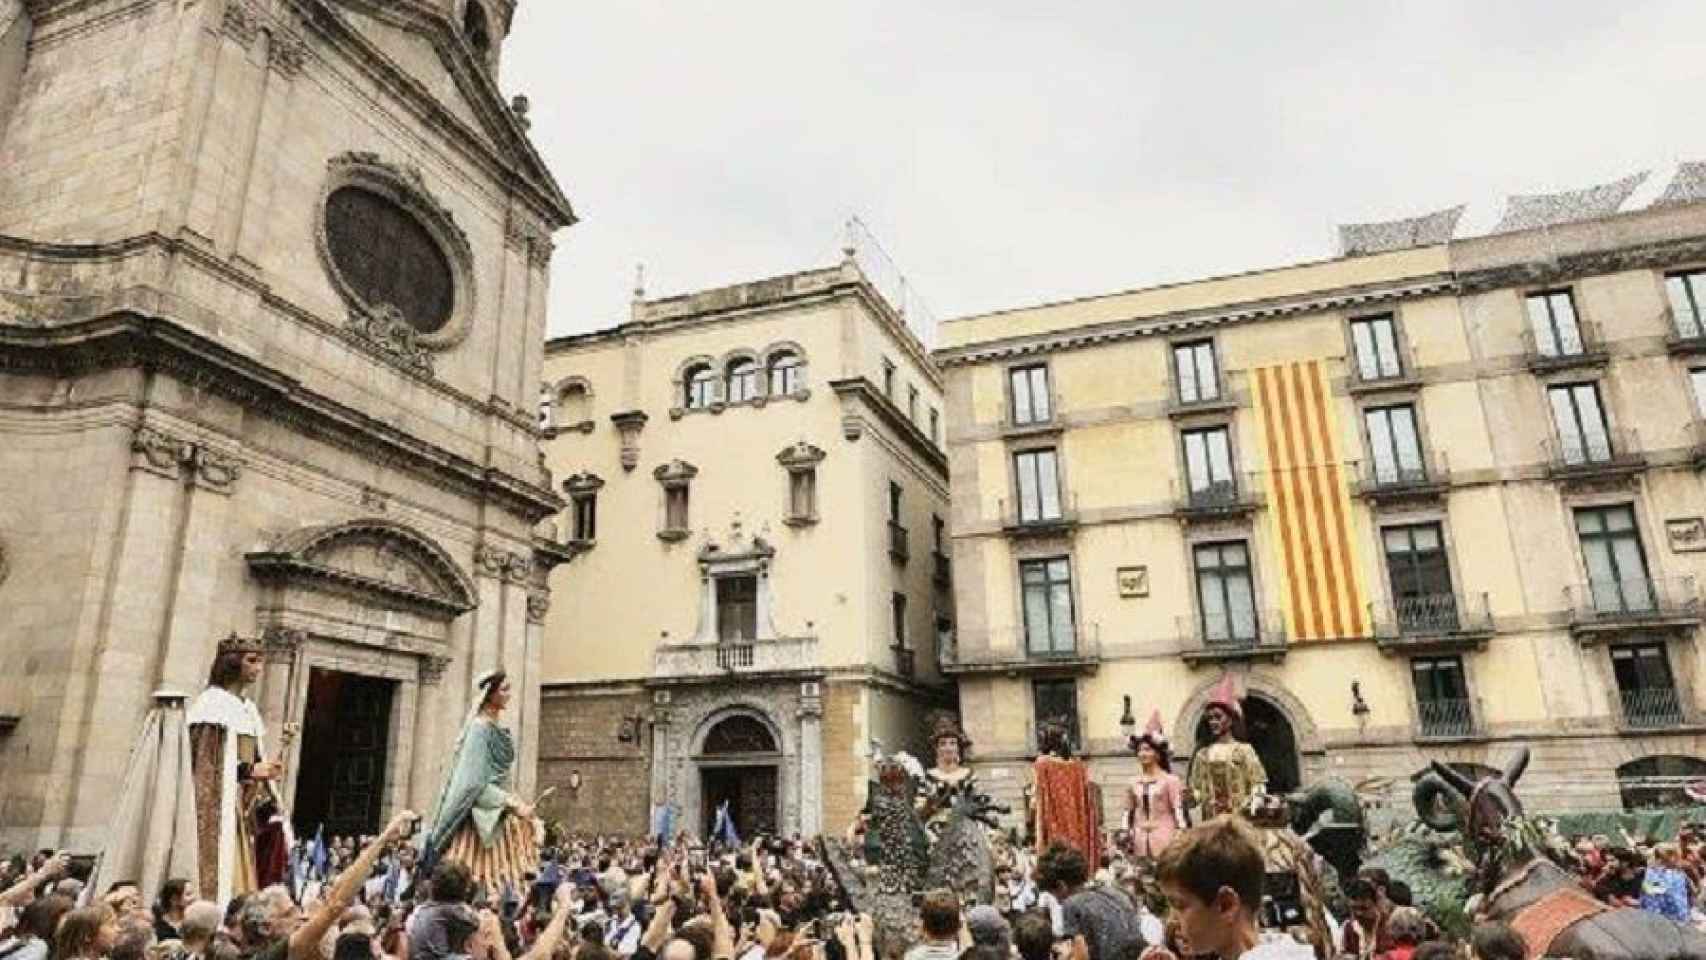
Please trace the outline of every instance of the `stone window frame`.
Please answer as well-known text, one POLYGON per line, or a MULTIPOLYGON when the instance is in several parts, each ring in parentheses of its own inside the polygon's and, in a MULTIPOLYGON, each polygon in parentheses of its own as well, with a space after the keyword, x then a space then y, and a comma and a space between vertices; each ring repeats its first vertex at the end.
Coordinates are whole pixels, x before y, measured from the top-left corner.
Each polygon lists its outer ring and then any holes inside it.
POLYGON ((1351 391, 1378 392, 1384 390, 1413 390, 1419 382, 1420 374, 1415 361, 1413 347, 1408 336, 1403 303, 1391 303, 1387 309, 1357 311, 1344 314, 1342 329, 1345 346, 1346 388, 1351 391), (1354 330, 1356 323, 1376 320, 1389 317, 1393 328, 1393 338, 1400 370, 1396 376, 1382 377, 1370 380, 1362 377, 1354 330))
POLYGON ((1001 370, 1003 381, 1003 408, 1001 422, 1006 433, 1046 432, 1061 429, 1058 393, 1050 359, 1046 356, 1038 357, 1028 356, 1002 366, 1001 370), (1015 393, 1013 387, 1014 374, 1021 371, 1027 371, 1041 367, 1047 391, 1048 417, 1020 422, 1016 419, 1015 393))
POLYGON ((438 331, 423 333, 402 321, 413 333, 411 339, 414 345, 435 351, 445 351, 462 343, 469 335, 477 308, 477 288, 472 245, 451 211, 428 189, 419 167, 386 162, 377 153, 349 151, 330 158, 317 203, 314 224, 316 249, 331 286, 353 313, 371 323, 382 311, 366 302, 343 275, 331 253, 327 219, 329 198, 339 190, 352 187, 367 190, 395 203, 415 219, 439 247, 452 271, 453 306, 446 322, 438 331))
POLYGON ((654 469, 654 477, 659 482, 662 495, 659 502, 659 511, 657 537, 666 542, 679 542, 691 535, 690 490, 692 482, 699 472, 697 467, 680 459, 673 459, 654 469), (677 491, 687 500, 683 507, 682 526, 670 526, 669 498, 677 491))
POLYGON ((1245 547, 1252 600, 1257 632, 1255 643, 1258 648, 1267 645, 1271 641, 1289 642, 1282 612, 1269 607, 1264 602, 1266 585, 1260 562, 1265 543, 1259 540, 1255 526, 1231 527, 1216 527, 1192 534, 1183 539, 1183 569, 1186 575, 1189 605, 1187 630, 1182 639, 1187 646, 1194 648, 1201 642, 1206 642, 1207 627, 1202 603, 1197 558, 1198 548, 1241 544, 1245 547))
POLYGON ((570 524, 568 544, 584 548, 589 548, 597 543, 596 526, 596 503, 598 494, 606 482, 591 472, 580 472, 569 477, 563 483, 563 487, 570 499, 570 524), (593 504, 593 537, 582 537, 579 523, 581 503, 589 501, 593 504))
POLYGON ((750 405, 762 407, 766 402, 767 372, 756 351, 744 348, 737 348, 724 353, 718 362, 716 372, 719 379, 719 388, 725 408, 750 405), (751 363, 753 368, 748 375, 752 376, 753 390, 752 396, 738 400, 733 399, 732 381, 734 365, 743 362, 751 363))
MULTIPOLYGON (((1430 419, 1423 404, 1423 390, 1406 374, 1402 377, 1379 382, 1387 389, 1367 392, 1355 398, 1356 433, 1362 455, 1357 465, 1358 472, 1356 480, 1359 484, 1369 482, 1375 465, 1375 450, 1369 431, 1367 413, 1372 410, 1408 406, 1413 414, 1419 455, 1428 481, 1449 481, 1450 472, 1444 451, 1437 448, 1431 435, 1430 419)), ((1547 419, 1552 420, 1549 401, 1545 410, 1547 419)))
MULTIPOLYGON (((1255 469, 1247 467, 1242 448, 1242 428, 1233 412, 1215 409, 1173 419, 1173 442, 1177 487, 1175 500, 1180 503, 1191 503, 1189 464, 1185 439, 1187 433, 1222 429, 1226 431, 1232 481, 1239 501, 1258 502, 1265 491, 1258 489, 1260 475, 1255 469)), ((1223 522, 1235 525, 1244 530, 1254 527, 1253 510, 1224 518, 1223 522)))
POLYGON ((1193 329, 1167 337, 1166 344, 1166 397, 1170 408, 1182 410, 1236 406, 1229 370, 1226 365, 1220 333, 1214 330, 1193 329), (1200 385, 1198 400, 1183 401, 1177 365, 1177 350, 1208 343, 1215 367, 1215 382, 1216 396, 1212 398, 1200 398, 1200 385))
POLYGON ((761 391, 772 400, 778 400, 786 396, 802 402, 810 397, 809 376, 810 363, 807 354, 801 345, 791 339, 770 343, 759 353, 762 357, 763 377, 761 391), (772 373, 777 357, 788 354, 794 356, 798 361, 798 373, 799 387, 790 394, 779 394, 773 390, 772 373))
POLYGON ((596 424, 592 415, 595 393, 591 384, 584 376, 569 375, 546 387, 551 407, 551 420, 546 426, 547 437, 553 437, 562 433, 577 432, 584 434, 592 434, 596 424), (563 419, 568 406, 566 399, 574 390, 584 395, 586 407, 584 418, 571 422, 563 419))
POLYGON ((817 469, 827 455, 824 450, 802 440, 780 451, 775 458, 784 469, 786 478, 784 493, 786 509, 785 524, 797 527, 813 525, 819 521, 817 486, 817 469), (810 483, 810 510, 804 514, 796 512, 792 486, 797 482, 810 483), (810 477, 803 482, 796 479, 801 476, 810 477))
POLYGON ((727 577, 755 577, 755 635, 744 642, 764 642, 780 639, 774 620, 774 598, 771 572, 776 550, 764 537, 754 537, 748 542, 735 541, 733 550, 726 550, 714 543, 707 543, 697 552, 700 571, 700 610, 699 621, 692 643, 703 645, 714 645, 720 642, 717 601, 717 581, 727 577))
POLYGON ((1012 603, 1014 630, 1014 652, 1026 661, 1032 656, 1026 616, 1024 570, 1027 564, 1063 560, 1067 563, 1068 590, 1072 605, 1071 637, 1074 651, 1081 654, 1096 641, 1095 632, 1085 618, 1083 579, 1074 551, 1067 547, 1050 542, 1013 550, 1010 563, 1014 595, 1012 603))

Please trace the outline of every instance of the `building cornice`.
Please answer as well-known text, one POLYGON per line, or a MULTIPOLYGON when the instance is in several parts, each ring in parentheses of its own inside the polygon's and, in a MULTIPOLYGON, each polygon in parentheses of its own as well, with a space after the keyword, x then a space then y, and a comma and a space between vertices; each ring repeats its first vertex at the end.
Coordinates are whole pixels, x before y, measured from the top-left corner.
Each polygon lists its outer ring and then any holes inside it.
POLYGON ((988 361, 1085 348, 1115 342, 1305 314, 1344 310, 1355 310, 1382 304, 1457 293, 1457 283, 1449 273, 1439 273, 1388 283, 1337 288, 1303 296, 1265 299, 1128 319, 974 343, 936 351, 933 356, 942 368, 971 365, 988 361))
POLYGON ((1661 269, 1706 261, 1706 237, 1689 237, 1558 256, 1540 261, 1525 261, 1458 273, 1458 282, 1461 294, 1479 293, 1497 289, 1559 283, 1585 277, 1634 270, 1661 269))
POLYGON ((531 524, 562 510, 565 503, 549 489, 495 467, 475 462, 312 390, 295 379, 174 322, 126 308, 86 319, 49 326, 25 326, 0 322, 0 372, 46 372, 65 377, 87 372, 140 366, 207 385, 208 390, 257 413, 284 422, 304 434, 347 449, 376 462, 402 466, 444 487, 495 500, 531 524))
MULTIPOLYGON (((913 422, 867 378, 860 376, 829 381, 830 385, 844 406, 858 405, 875 413, 878 419, 894 434, 919 461, 927 465, 941 482, 947 482, 948 462, 945 452, 932 443, 919 427, 913 422)), ((844 432, 851 439, 857 439, 853 424, 848 423, 844 413, 844 432)))

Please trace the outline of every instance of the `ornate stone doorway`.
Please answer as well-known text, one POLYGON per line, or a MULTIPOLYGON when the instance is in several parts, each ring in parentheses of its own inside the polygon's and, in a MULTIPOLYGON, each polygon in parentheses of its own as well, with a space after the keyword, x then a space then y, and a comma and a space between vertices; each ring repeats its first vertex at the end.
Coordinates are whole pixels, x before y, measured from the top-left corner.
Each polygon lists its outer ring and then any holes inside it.
MULTIPOLYGON (((1298 789, 1301 783, 1299 755, 1297 741, 1291 722, 1281 708, 1260 694, 1252 693, 1243 702, 1248 740, 1260 758, 1268 776, 1268 792, 1284 794, 1298 789)), ((1212 740, 1205 717, 1198 721, 1194 739, 1197 744, 1207 744, 1212 740)))
POLYGON ((744 839, 759 833, 776 836, 781 819, 778 784, 778 768, 782 759, 782 752, 770 728, 755 716, 735 713, 716 723, 705 735, 699 758, 702 836, 710 837, 717 809, 727 801, 738 834, 744 839))
POLYGON ((386 791, 396 681, 316 667, 310 671, 305 704, 299 771, 292 814, 298 835, 309 835, 323 824, 327 835, 358 835, 378 833, 386 791))

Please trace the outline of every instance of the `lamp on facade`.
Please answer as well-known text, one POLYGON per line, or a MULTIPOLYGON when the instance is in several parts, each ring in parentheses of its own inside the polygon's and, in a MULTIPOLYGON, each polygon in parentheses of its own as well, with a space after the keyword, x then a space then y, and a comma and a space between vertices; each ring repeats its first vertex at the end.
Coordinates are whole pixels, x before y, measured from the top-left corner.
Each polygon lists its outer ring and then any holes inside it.
POLYGON ((1353 715, 1360 727, 1365 724, 1372 709, 1364 698, 1360 689, 1360 681, 1352 680, 1351 685, 1351 692, 1353 700, 1352 709, 1353 715))
POLYGON ((1118 725, 1127 743, 1135 736, 1137 722, 1132 710, 1131 695, 1123 695, 1123 712, 1118 721, 1118 725))

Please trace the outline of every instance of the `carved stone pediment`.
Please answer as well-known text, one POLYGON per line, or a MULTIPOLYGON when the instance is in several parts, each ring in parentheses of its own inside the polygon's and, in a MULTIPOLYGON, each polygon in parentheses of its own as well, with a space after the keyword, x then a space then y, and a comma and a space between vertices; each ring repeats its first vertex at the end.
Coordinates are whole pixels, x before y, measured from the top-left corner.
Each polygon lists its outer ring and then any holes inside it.
POLYGON ((437 543, 399 522, 374 518, 340 524, 304 528, 279 537, 270 549, 246 554, 251 571, 263 581, 298 582, 311 588, 334 588, 341 592, 368 595, 376 605, 399 605, 446 621, 477 606, 477 594, 471 579, 437 543))

